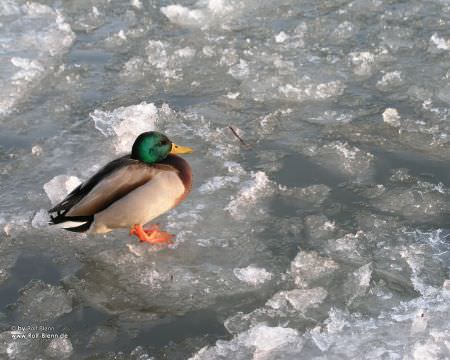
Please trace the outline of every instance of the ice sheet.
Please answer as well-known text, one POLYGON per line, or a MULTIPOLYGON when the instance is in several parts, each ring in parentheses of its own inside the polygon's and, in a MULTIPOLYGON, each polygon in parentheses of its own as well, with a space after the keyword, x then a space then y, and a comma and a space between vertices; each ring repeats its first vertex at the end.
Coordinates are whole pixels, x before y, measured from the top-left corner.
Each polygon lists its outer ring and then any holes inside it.
POLYGON ((2 23, 1 47, 3 54, 1 64, 0 80, 2 84, 1 89, 0 115, 5 115, 13 111, 16 104, 20 101, 46 76, 53 71, 54 67, 60 63, 62 56, 69 50, 75 39, 75 35, 63 15, 49 6, 31 2, 24 3, 13 1, 6 1, 0 10, 5 19, 2 23))
POLYGON ((47 322, 72 311, 72 297, 63 288, 46 284, 41 281, 38 281, 27 284, 26 288, 22 288, 17 311, 19 316, 22 320, 26 320, 36 322, 47 322))
POLYGON ((219 0, 163 3, 143 1, 88 1, 41 3, 10 0, 0 2, 0 46, 3 52, 0 70, 2 89, 0 145, 0 301, 0 357, 10 359, 48 358, 149 359, 230 359, 356 359, 443 359, 448 358, 449 224, 450 91, 448 76, 450 8, 446 2, 314 1, 263 2, 219 0), (194 182, 191 194, 175 209, 155 220, 162 228, 176 235, 174 243, 166 247, 141 244, 124 229, 104 235, 81 235, 48 227, 46 210, 109 161, 128 152, 139 132, 161 130, 177 143, 193 147, 194 152, 186 157, 193 169, 194 182), (34 321, 70 328, 70 338, 43 342, 12 339, 11 327, 25 315, 34 314, 34 321))

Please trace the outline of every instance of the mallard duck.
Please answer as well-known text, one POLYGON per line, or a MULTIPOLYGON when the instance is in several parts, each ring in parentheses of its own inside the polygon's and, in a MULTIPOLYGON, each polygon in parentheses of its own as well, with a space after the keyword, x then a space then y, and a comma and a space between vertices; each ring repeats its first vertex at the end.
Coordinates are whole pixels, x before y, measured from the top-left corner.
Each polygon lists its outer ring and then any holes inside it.
POLYGON ((148 228, 142 226, 178 205, 190 192, 192 185, 192 172, 188 162, 176 154, 192 153, 192 148, 175 145, 165 134, 153 131, 140 134, 133 144, 131 153, 110 162, 88 180, 77 187, 61 202, 48 211, 50 215, 51 223, 72 232, 105 233, 117 228, 130 228, 130 235, 135 235, 142 241, 154 244, 168 242, 172 239, 173 235, 159 229, 158 225, 153 225, 148 228))

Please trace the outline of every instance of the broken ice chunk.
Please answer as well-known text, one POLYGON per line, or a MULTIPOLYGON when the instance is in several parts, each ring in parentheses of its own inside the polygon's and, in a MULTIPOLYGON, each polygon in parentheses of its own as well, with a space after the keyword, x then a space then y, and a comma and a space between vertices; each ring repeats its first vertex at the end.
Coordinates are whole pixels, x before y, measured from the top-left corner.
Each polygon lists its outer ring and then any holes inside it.
POLYGON ((428 316, 426 316, 426 311, 423 309, 419 309, 416 313, 411 326, 411 335, 413 335, 419 333, 424 332, 427 327, 428 323, 428 316))
MULTIPOLYGON (((439 217, 450 211, 450 190, 440 183, 438 184, 418 180, 411 177, 405 177, 410 183, 405 183, 395 184, 386 191, 383 191, 372 199, 372 205, 378 209, 385 212, 389 212, 398 216, 400 215, 418 222, 424 222, 434 220, 439 220, 439 217)), ((396 180, 395 176, 392 180, 396 180)))
POLYGON ((244 313, 240 312, 235 315, 228 318, 224 324, 228 331, 235 334, 241 332, 261 323, 269 325, 274 325, 282 323, 297 328, 311 325, 311 313, 323 312, 323 306, 321 305, 328 296, 328 292, 322 286, 309 289, 296 289, 279 291, 269 299, 263 307, 257 308, 249 313, 244 313))
POLYGON ((179 49, 174 52, 174 55, 177 57, 190 59, 194 57, 196 53, 195 49, 189 47, 186 47, 179 49))
POLYGON ((329 275, 339 268, 339 265, 331 259, 320 256, 315 252, 309 252, 301 251, 291 263, 291 273, 294 278, 295 284, 301 288, 305 288, 311 285, 311 283, 325 277, 329 277, 329 275))
POLYGON ((46 210, 44 209, 40 209, 35 215, 32 220, 31 224, 33 228, 41 228, 47 226, 49 221, 49 216, 46 210))
POLYGON ((383 121, 388 124, 395 127, 399 127, 401 125, 400 121, 400 117, 398 111, 394 108, 388 108, 383 112, 382 117, 383 115, 383 121))
POLYGON ((357 30, 356 26, 352 23, 348 21, 343 21, 345 22, 340 23, 332 33, 331 35, 333 39, 337 39, 335 40, 340 43, 341 42, 353 36, 357 31, 357 30))
POLYGON ((236 197, 232 199, 225 209, 229 211, 232 216, 236 218, 241 218, 245 216, 241 210, 250 204, 254 204, 258 199, 270 195, 274 191, 272 182, 270 181, 265 173, 261 171, 251 174, 252 179, 245 182, 241 189, 236 197))
POLYGON ((93 348, 110 343, 111 343, 116 339, 117 335, 117 329, 113 327, 109 326, 99 326, 91 337, 88 344, 88 348, 93 348))
POLYGON ((199 192, 203 194, 207 194, 215 192, 218 190, 228 186, 233 183, 238 183, 239 181, 239 177, 237 176, 215 176, 210 179, 199 187, 199 192))
POLYGON ((354 74, 361 76, 367 76, 371 75, 373 66, 375 62, 375 55, 367 51, 362 52, 353 52, 349 54, 349 58, 351 63, 354 67, 354 74))
POLYGON ((435 33, 431 36, 430 41, 430 45, 440 50, 449 50, 450 48, 450 40, 439 37, 437 33, 435 33))
POLYGON ((67 195, 69 193, 79 185, 81 184, 81 180, 75 176, 62 175, 58 175, 44 185, 44 189, 53 206, 55 205, 64 199, 67 195))
POLYGON ((227 15, 237 13, 236 7, 232 6, 231 2, 222 0, 208 0, 206 1, 199 1, 195 4, 196 8, 193 9, 177 4, 161 7, 161 12, 173 23, 184 26, 207 27, 215 21, 223 21, 227 15))
POLYGON ((370 153, 362 150, 355 146, 353 146, 346 142, 336 141, 335 141, 321 145, 313 144, 306 145, 308 146, 301 145, 301 151, 306 155, 317 161, 322 166, 335 171, 351 179, 351 181, 360 183, 367 181, 373 177, 375 171, 374 167, 375 163, 375 157, 370 153))
POLYGON ((288 35, 283 31, 282 31, 276 35, 275 38, 275 42, 278 43, 282 43, 286 41, 289 37, 289 35, 288 35))
POLYGON ((143 5, 141 1, 139 0, 131 0, 130 2, 132 6, 136 8, 137 9, 142 9, 143 5))
POLYGON ((358 230, 355 234, 351 233, 346 234, 342 237, 338 239, 334 240, 335 239, 328 240, 328 247, 327 251, 349 257, 354 257, 359 258, 360 256, 358 249, 360 243, 366 242, 366 235, 363 230, 358 230))
POLYGON ((155 130, 158 116, 158 110, 153 103, 142 102, 141 104, 124 107, 120 107, 112 111, 108 111, 96 110, 89 115, 94 122, 97 129, 104 135, 108 137, 112 136, 116 136, 117 140, 115 144, 116 153, 129 152, 133 143, 137 136, 143 132, 155 130))
POLYGON ((298 204, 300 199, 300 202, 305 203, 305 206, 312 207, 321 205, 327 198, 332 189, 327 186, 320 184, 315 185, 311 185, 303 188, 299 187, 291 187, 279 186, 280 194, 294 201, 298 204))
POLYGON ((248 335, 244 343, 248 345, 256 347, 256 351, 261 353, 264 352, 268 352, 277 348, 288 344, 294 342, 298 341, 298 332, 294 329, 279 327, 269 327, 262 325, 253 328, 249 330, 248 335))
MULTIPOLYGON (((444 355, 443 350, 442 352, 443 347, 441 347, 437 344, 436 344, 434 340, 430 338, 423 342, 419 342, 415 343, 412 352, 412 360, 433 359, 440 359, 449 358, 445 355, 448 355, 448 351, 444 355)), ((448 344, 447 346, 447 351, 448 349, 448 344)))
POLYGON ((205 15, 204 11, 197 9, 192 10, 186 7, 181 5, 175 4, 176 5, 171 5, 161 8, 161 12, 172 22, 178 24, 188 26, 194 26, 200 24, 205 23, 205 15))
POLYGON ((331 309, 329 312, 329 318, 325 321, 326 325, 322 330, 320 326, 318 326, 310 331, 310 334, 314 344, 322 351, 327 351, 330 347, 336 340, 333 336, 337 333, 340 333, 345 327, 349 325, 347 318, 348 314, 338 309, 331 309))
POLYGON ((62 287, 47 284, 39 280, 35 281, 31 281, 25 288, 21 290, 21 294, 18 303, 18 312, 22 318, 27 320, 44 321, 52 320, 72 311, 72 296, 65 291, 62 287))
MULTIPOLYGON (((341 358, 344 353, 346 359, 353 359, 360 358, 362 354, 367 354, 364 359, 379 359, 383 358, 396 359, 441 359, 448 358, 448 297, 442 292, 438 291, 433 297, 420 297, 404 303, 388 312, 382 314, 376 318, 367 318, 357 314, 353 314, 336 309, 329 310, 329 319, 325 321, 325 326, 319 326, 310 331, 311 338, 316 346, 322 351, 326 351, 326 359, 341 358), (411 342, 411 346, 405 347, 405 342, 411 342), (355 337, 355 328, 360 335, 359 337, 355 337)), ((308 354, 304 354, 305 358, 313 358, 308 354)))
POLYGON ((5 331, 0 334, 0 359, 10 359, 19 360, 32 359, 35 355, 36 351, 35 347, 36 343, 30 338, 28 338, 26 333, 18 331, 5 331), (17 336, 20 336, 20 339, 16 339, 17 336))
POLYGON ((230 341, 218 341, 215 346, 209 348, 205 347, 195 354, 190 360, 241 359, 253 359, 264 360, 286 358, 279 355, 287 353, 293 357, 289 358, 298 358, 304 342, 295 329, 280 327, 271 327, 259 324, 246 331, 241 333, 230 341))
POLYGON ((334 221, 330 221, 326 216, 322 215, 310 215, 305 219, 306 231, 309 238, 311 242, 316 242, 323 240, 327 240, 335 236, 338 229, 334 221))
POLYGON ((345 87, 344 83, 339 80, 330 81, 325 83, 310 83, 310 79, 294 85, 289 83, 278 86, 278 96, 289 100, 303 102, 312 99, 319 100, 323 100, 335 98, 343 94, 345 87))
POLYGON ((355 271, 351 274, 349 274, 348 279, 344 285, 344 290, 349 297, 347 304, 348 306, 352 304, 355 299, 359 297, 364 295, 368 291, 372 277, 373 267, 371 263, 368 263, 355 271))
POLYGON ((2 37, 1 43, 2 55, 0 59, 1 76, 0 76, 2 85, 0 89, 0 114, 4 115, 10 113, 21 100, 27 97, 32 89, 44 79, 47 74, 51 73, 61 60, 62 55, 68 51, 75 39, 75 35, 70 26, 65 20, 61 12, 46 5, 31 2, 1 1, 0 6, 2 37))
POLYGON ((233 78, 240 80, 242 80, 248 77, 250 71, 249 68, 248 62, 243 59, 240 59, 239 63, 237 63, 230 67, 230 68, 228 72, 233 78))
POLYGON ((0 251, 0 285, 10 278, 11 269, 13 268, 16 263, 18 256, 18 254, 14 252, 10 252, 0 251))
POLYGON ((392 71, 394 72, 389 72, 384 74, 381 79, 377 82, 376 87, 380 90, 385 91, 390 89, 401 84, 402 83, 401 72, 399 71, 392 71))
POLYGON ((325 289, 321 287, 310 289, 295 289, 287 291, 281 291, 276 294, 268 301, 266 305, 274 309, 285 309, 288 304, 294 309, 299 312, 304 313, 307 309, 311 307, 315 307, 322 302, 327 297, 328 293, 325 289))
POLYGON ((49 356, 53 359, 61 359, 61 360, 70 358, 71 355, 73 351, 73 347, 71 341, 67 338, 62 337, 64 338, 56 338, 51 340, 45 352, 49 356))
POLYGON ((271 279, 273 275, 265 269, 250 265, 245 268, 237 268, 233 270, 234 275, 240 280, 254 286, 259 285, 271 279))
POLYGON ((32 155, 37 156, 37 157, 42 155, 43 151, 42 147, 39 145, 34 145, 31 150, 32 155))

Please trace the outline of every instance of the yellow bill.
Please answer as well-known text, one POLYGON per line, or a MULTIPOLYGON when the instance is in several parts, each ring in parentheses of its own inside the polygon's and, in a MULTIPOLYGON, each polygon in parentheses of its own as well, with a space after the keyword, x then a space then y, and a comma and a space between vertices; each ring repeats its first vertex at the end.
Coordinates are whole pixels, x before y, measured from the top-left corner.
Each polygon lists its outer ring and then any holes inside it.
POLYGON ((177 145, 174 143, 172 143, 172 145, 171 149, 170 154, 183 154, 192 153, 192 148, 188 147, 181 146, 177 145))

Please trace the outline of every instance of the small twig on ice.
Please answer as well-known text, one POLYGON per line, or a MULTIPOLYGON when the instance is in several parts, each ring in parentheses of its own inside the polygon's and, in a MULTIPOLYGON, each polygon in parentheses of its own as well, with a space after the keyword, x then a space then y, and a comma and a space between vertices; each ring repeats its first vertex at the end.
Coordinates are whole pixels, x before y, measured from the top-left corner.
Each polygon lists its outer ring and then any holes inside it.
POLYGON ((251 148, 251 145, 247 144, 238 134, 234 128, 230 125, 229 128, 232 132, 237 138, 244 147, 248 149, 251 148))

